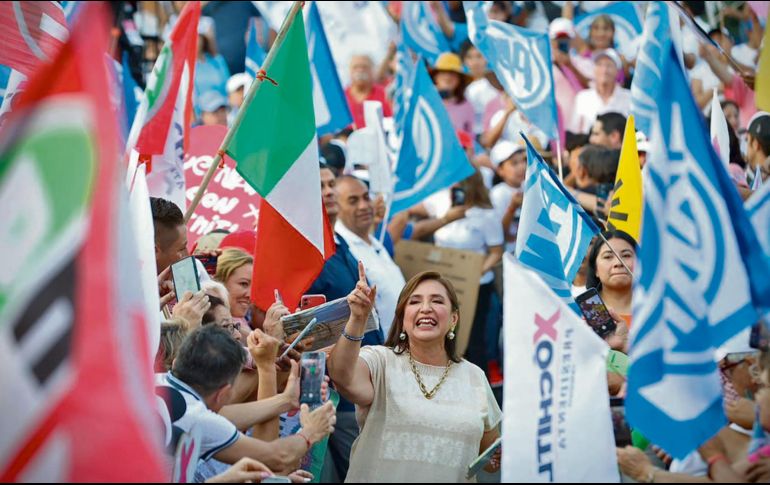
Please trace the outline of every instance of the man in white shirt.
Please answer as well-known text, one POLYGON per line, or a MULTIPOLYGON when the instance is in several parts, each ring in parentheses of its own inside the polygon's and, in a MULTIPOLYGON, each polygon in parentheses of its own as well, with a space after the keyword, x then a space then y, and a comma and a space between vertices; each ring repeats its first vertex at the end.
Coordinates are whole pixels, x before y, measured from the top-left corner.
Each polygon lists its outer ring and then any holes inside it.
POLYGON ((594 86, 579 92, 576 97, 569 130, 575 133, 588 133, 593 125, 598 115, 611 111, 620 113, 627 117, 630 111, 631 94, 629 90, 618 86, 617 81, 618 72, 622 67, 622 62, 615 49, 605 49, 594 54, 594 86))
POLYGON ((490 192, 490 200, 502 224, 506 242, 505 247, 506 252, 514 252, 519 220, 523 198, 523 184, 526 173, 526 148, 521 144, 503 140, 497 143, 490 152, 490 159, 495 166, 502 182, 494 186, 490 192))
POLYGON ((370 233, 374 222, 374 211, 368 188, 364 183, 352 176, 343 176, 338 179, 337 184, 339 210, 335 231, 346 241, 353 256, 364 264, 370 284, 378 286, 375 306, 380 318, 380 324, 386 339, 392 324, 399 295, 405 284, 405 280, 400 270, 378 239, 370 233))

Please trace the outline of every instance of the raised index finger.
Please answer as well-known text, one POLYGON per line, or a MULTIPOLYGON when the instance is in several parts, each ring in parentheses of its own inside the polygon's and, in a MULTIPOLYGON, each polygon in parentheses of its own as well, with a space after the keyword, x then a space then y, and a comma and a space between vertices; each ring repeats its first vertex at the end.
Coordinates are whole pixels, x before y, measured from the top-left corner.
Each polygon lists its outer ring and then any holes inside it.
POLYGON ((359 280, 361 282, 366 284, 367 283, 365 269, 363 263, 359 260, 358 264, 359 280))

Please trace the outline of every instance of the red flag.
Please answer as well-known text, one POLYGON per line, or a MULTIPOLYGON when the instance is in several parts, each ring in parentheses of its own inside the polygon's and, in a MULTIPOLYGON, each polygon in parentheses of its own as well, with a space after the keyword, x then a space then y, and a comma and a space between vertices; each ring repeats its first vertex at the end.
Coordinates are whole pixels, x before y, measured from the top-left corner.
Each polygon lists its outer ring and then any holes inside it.
POLYGON ((194 73, 197 54, 198 28, 201 8, 199 1, 191 1, 185 5, 169 38, 158 57, 148 80, 145 95, 139 108, 130 133, 128 146, 135 149, 141 156, 158 155, 163 154, 171 126, 175 105, 180 92, 185 96, 184 105, 184 148, 188 147, 189 133, 189 125, 193 117, 192 97, 194 73))
POLYGON ((66 21, 62 8, 55 2, 8 1, 0 3, 0 59, 0 63, 27 75, 33 72, 40 63, 50 61, 66 40, 68 34, 66 21))
POLYGON ((4 205, 0 227, 12 227, 3 243, 17 237, 19 245, 1 244, 12 261, 9 272, 15 285, 0 284, 0 320, 6 325, 0 341, 6 361, 0 369, 0 410, 0 481, 161 481, 169 479, 162 466, 162 453, 154 413, 155 403, 134 247, 131 239, 126 189, 118 152, 116 121, 109 108, 109 83, 101 60, 107 47, 109 26, 101 4, 84 4, 71 37, 50 64, 45 64, 35 74, 0 137, 0 201, 14 200, 19 209, 4 205))

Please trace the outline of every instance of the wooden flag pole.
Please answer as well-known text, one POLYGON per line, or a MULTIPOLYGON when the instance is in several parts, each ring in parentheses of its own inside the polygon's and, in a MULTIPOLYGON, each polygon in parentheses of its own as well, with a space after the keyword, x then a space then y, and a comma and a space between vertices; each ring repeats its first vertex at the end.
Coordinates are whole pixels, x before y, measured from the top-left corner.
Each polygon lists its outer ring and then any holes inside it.
POLYGON ((279 48, 282 44, 297 15, 301 10, 304 2, 295 0, 257 76, 247 93, 232 126, 228 131, 200 186, 194 198, 189 205, 185 214, 184 221, 188 222, 197 207, 222 160, 223 156, 229 147, 233 137, 253 99, 265 80, 269 81, 276 85, 278 84, 268 77, 267 73, 279 48))

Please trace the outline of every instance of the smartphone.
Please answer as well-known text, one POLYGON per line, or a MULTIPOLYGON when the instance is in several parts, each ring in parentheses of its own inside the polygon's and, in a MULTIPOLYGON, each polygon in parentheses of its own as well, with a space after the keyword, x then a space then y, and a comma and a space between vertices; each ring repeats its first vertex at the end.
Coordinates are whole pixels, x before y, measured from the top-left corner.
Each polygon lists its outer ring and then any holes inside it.
POLYGON ((290 478, 286 476, 275 475, 273 476, 267 477, 261 480, 261 483, 292 483, 292 482, 290 478))
POLYGON ((609 313, 605 304, 595 288, 591 288, 577 297, 576 301, 587 321, 589 325, 601 338, 605 338, 616 330, 617 325, 609 313))
POLYGON ((214 255, 206 256, 200 255, 202 256, 196 256, 198 260, 202 263, 207 273, 212 276, 215 276, 217 267, 218 256, 214 255))
POLYGON ((302 296, 300 302, 300 309, 303 310, 314 307, 319 306, 327 302, 326 296, 322 294, 308 294, 302 296))
POLYGON ((610 398, 610 408, 616 445, 616 447, 624 447, 632 444, 631 430, 625 418, 624 398, 610 398))
POLYGON ((466 200, 466 195, 464 190, 460 187, 453 187, 451 190, 451 201, 453 207, 458 206, 464 205, 466 200))
POLYGON ((502 443, 502 436, 496 440, 480 455, 469 465, 466 474, 466 478, 470 480, 472 478, 488 463, 497 449, 499 449, 502 443))
POLYGON ((197 266, 194 257, 190 256, 174 263, 171 266, 172 275, 177 301, 180 301, 185 292, 189 291, 196 294, 201 289, 197 266))
POLYGON ((568 39, 561 39, 557 41, 558 50, 566 54, 569 54, 570 48, 570 40, 568 39))
POLYGON ((324 381, 326 362, 326 353, 321 351, 303 353, 300 360, 301 373, 300 390, 300 402, 310 405, 315 405, 322 404, 321 390, 321 386, 324 381))

